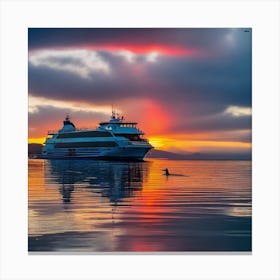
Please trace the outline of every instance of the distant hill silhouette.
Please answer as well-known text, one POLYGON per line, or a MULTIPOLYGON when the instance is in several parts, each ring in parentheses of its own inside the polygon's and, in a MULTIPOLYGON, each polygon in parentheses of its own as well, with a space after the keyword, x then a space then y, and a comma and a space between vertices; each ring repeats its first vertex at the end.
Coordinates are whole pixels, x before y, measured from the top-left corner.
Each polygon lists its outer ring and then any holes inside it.
POLYGON ((251 154, 239 154, 235 153, 231 154, 227 153, 186 153, 182 154, 170 152, 154 149, 150 151, 150 153, 145 157, 148 158, 162 158, 166 159, 183 160, 188 160, 186 159, 195 160, 251 160, 251 154))
POLYGON ((32 143, 33 144, 28 144, 28 155, 36 155, 41 154, 43 146, 44 145, 40 144, 32 143))
POLYGON ((156 158, 173 159, 185 159, 187 155, 188 156, 191 154, 180 154, 172 152, 165 151, 156 149, 152 149, 154 150, 151 150, 147 156, 147 157, 152 158, 156 158))
MULTIPOLYGON (((150 153, 145 157, 148 158, 158 158, 174 160, 228 160, 251 160, 251 154, 220 154, 216 153, 211 154, 203 153, 186 153, 182 154, 171 152, 160 150, 154 149, 150 151, 150 153)), ((42 144, 38 144, 32 143, 34 144, 28 144, 28 155, 37 155, 41 154, 43 146, 42 144)))

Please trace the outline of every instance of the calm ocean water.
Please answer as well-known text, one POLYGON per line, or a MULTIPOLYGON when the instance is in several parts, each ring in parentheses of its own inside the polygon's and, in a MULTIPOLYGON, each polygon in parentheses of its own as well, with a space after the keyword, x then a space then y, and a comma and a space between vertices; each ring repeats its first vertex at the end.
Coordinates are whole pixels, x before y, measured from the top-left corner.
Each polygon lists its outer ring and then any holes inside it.
POLYGON ((149 159, 144 162, 121 162, 82 160, 36 160, 29 160, 29 205, 28 209, 29 221, 29 251, 92 252, 185 252, 201 251, 205 252, 222 251, 251 251, 251 217, 252 197, 251 180, 251 161, 213 161, 169 160, 149 159), (172 175, 168 177, 164 176, 162 170, 167 167, 172 175))

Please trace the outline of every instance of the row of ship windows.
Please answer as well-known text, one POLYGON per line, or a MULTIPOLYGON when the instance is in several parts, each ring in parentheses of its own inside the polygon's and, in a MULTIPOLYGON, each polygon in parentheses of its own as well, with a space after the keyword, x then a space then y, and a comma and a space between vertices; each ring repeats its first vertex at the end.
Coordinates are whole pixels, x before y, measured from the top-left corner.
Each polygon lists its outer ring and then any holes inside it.
MULTIPOLYGON (((92 132, 83 132, 67 133, 63 133, 58 135, 57 138, 78 138, 95 137, 112 137, 112 134, 109 132, 103 131, 105 132, 94 131, 90 131, 92 132)), ((140 135, 126 134, 115 134, 116 136, 120 136, 125 137, 130 140, 134 141, 141 140, 139 136, 140 135)))
POLYGON ((137 126, 134 124, 120 124, 120 127, 131 127, 135 128, 137 126))
POLYGON ((111 141, 109 142, 105 142, 101 141, 103 142, 81 142, 63 143, 59 143, 55 144, 55 147, 58 148, 72 148, 89 147, 114 147, 118 145, 116 143, 111 141))
POLYGON ((112 136, 110 132, 104 131, 91 131, 87 132, 82 132, 66 133, 62 133, 57 136, 57 138, 75 138, 92 137, 110 137, 112 136))

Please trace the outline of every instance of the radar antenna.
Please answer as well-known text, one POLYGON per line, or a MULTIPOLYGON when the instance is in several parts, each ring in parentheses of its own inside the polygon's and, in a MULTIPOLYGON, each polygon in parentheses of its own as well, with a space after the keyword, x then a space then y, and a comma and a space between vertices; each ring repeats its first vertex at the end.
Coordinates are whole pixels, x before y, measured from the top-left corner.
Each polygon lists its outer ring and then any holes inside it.
POLYGON ((116 114, 113 103, 112 105, 112 114, 111 118, 114 119, 115 119, 116 114))

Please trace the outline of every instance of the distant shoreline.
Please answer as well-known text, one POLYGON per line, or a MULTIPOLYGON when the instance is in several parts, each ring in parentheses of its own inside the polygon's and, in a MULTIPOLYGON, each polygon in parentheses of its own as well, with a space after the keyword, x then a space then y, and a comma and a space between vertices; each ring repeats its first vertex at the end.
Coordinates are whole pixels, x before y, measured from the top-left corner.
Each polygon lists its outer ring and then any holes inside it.
POLYGON ((149 157, 145 157, 144 160, 146 159, 150 159, 165 160, 180 160, 182 161, 187 160, 194 161, 192 160, 199 161, 231 161, 252 161, 252 159, 240 158, 187 158, 183 159, 169 158, 163 158, 149 157))

